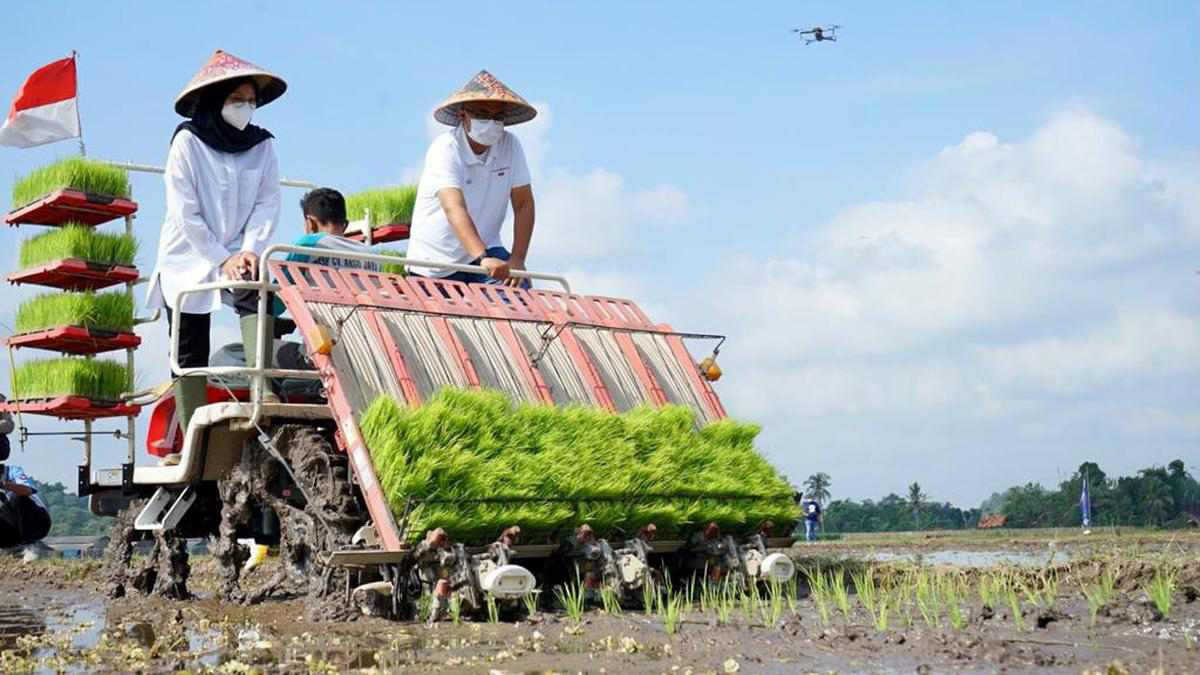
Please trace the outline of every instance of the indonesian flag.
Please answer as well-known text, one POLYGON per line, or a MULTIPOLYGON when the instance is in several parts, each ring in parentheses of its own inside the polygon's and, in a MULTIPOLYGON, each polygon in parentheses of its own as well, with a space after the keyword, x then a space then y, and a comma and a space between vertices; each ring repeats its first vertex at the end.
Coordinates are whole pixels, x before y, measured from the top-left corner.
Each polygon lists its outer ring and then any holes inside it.
POLYGON ((0 133, 0 145, 26 148, 81 136, 77 104, 77 88, 75 59, 73 55, 44 66, 33 73, 18 91, 0 133))

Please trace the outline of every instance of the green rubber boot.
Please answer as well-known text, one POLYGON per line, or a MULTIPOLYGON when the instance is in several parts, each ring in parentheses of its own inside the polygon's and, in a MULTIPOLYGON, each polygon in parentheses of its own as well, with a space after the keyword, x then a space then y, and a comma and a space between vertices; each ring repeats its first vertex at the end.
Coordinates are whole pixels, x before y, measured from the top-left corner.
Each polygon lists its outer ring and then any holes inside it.
MULTIPOLYGON (((258 320, 261 315, 253 314, 240 317, 239 321, 242 337, 245 360, 248 367, 256 367, 254 363, 257 357, 258 333, 258 320)), ((262 393, 263 401, 269 403, 278 403, 281 399, 270 389, 270 380, 268 380, 268 389, 262 393)), ((273 342, 274 334, 274 315, 266 315, 264 319, 266 323, 267 338, 273 342)), ((272 367, 272 350, 268 348, 266 367, 272 367)))
POLYGON ((193 375, 179 378, 175 382, 173 386, 176 408, 181 430, 185 439, 188 424, 197 408, 207 403, 207 377, 202 375, 193 375))

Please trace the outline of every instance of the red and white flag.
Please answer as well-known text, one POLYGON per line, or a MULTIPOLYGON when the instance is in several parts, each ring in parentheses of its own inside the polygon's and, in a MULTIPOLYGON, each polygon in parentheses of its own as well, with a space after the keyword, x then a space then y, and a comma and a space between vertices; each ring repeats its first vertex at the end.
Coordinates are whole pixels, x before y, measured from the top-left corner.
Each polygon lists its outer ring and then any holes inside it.
POLYGON ((76 59, 73 55, 51 63, 35 71, 18 90, 6 120, 0 130, 0 145, 26 148, 66 139, 79 137, 81 133, 77 105, 76 59))

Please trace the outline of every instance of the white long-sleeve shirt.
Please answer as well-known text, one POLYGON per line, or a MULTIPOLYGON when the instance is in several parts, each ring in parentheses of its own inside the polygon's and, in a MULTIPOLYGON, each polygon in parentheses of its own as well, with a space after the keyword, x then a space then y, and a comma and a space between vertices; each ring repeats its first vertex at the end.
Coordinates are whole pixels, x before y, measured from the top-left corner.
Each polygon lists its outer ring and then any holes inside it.
POLYGON ((277 161, 270 138, 241 153, 226 153, 210 148, 188 130, 182 130, 173 139, 168 156, 164 178, 166 190, 166 212, 159 242, 158 254, 145 305, 151 309, 165 305, 184 312, 202 314, 217 311, 221 305, 218 290, 186 295, 181 308, 174 307, 177 293, 183 288, 221 279, 220 265, 233 254, 247 250, 261 256, 278 224, 280 212, 280 196, 277 161))

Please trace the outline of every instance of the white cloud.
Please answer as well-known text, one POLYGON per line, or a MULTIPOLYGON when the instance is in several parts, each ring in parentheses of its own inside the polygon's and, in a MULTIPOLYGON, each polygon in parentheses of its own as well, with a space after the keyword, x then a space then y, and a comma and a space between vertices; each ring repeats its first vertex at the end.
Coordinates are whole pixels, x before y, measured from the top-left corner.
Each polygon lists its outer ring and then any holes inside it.
POLYGON ((816 463, 836 477, 862 476, 862 463, 880 460, 893 448, 922 444, 921 482, 946 492, 960 491, 961 476, 941 468, 977 447, 999 455, 981 456, 975 470, 999 469, 1017 450, 1030 456, 1052 445, 1044 461, 1074 462, 1080 453, 1140 465, 1130 450, 1131 439, 1200 438, 1195 419, 1196 393, 1184 394, 1200 365, 1200 311, 1192 298, 1196 254, 1200 253, 1199 164, 1194 156, 1163 163, 1142 158, 1137 140, 1112 122, 1082 109, 1060 111, 1026 139, 1007 142, 988 132, 974 132, 913 168, 909 193, 900 199, 847 206, 816 230, 800 236, 801 257, 741 258, 727 265, 712 286, 716 321, 733 328, 723 357, 729 377, 720 386, 727 406, 735 415, 756 418, 769 429, 765 442, 827 444, 839 450, 802 458, 768 447, 793 475, 816 463))

